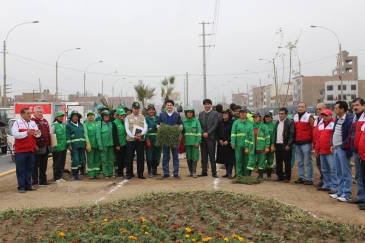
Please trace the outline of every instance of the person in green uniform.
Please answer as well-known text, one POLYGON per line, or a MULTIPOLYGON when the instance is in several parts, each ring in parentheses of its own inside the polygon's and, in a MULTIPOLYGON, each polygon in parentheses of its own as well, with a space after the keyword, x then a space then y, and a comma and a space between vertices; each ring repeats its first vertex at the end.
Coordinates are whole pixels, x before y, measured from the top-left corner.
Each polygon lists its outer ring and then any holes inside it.
POLYGON ((89 179, 99 179, 100 169, 100 153, 97 142, 96 137, 96 127, 98 123, 94 121, 95 117, 94 113, 90 111, 90 112, 87 113, 87 117, 88 121, 84 123, 85 136, 86 144, 87 164, 88 170, 87 168, 89 179))
POLYGON ((131 114, 132 114, 132 108, 127 106, 123 109, 125 110, 127 116, 131 114))
POLYGON ((110 113, 110 121, 113 122, 116 118, 117 120, 117 114, 116 113, 117 109, 112 109, 112 111, 110 113))
POLYGON ((274 157, 274 153, 276 149, 274 143, 275 145, 275 131, 274 131, 276 124, 277 123, 273 122, 273 116, 271 112, 266 112, 264 118, 264 124, 268 127, 269 131, 270 139, 270 151, 266 154, 267 168, 267 180, 271 180, 272 171, 273 167, 274 157))
POLYGON ((97 113, 95 117, 95 121, 98 122, 102 121, 101 120, 101 114, 103 109, 105 108, 104 105, 98 105, 97 108, 97 113))
POLYGON ((192 108, 188 108, 184 111, 186 117, 182 120, 183 124, 183 130, 184 142, 186 153, 186 157, 189 169, 190 174, 187 176, 197 178, 196 171, 197 165, 199 158, 199 147, 201 143, 202 139, 202 129, 199 120, 195 116, 195 110, 192 108))
POLYGON ((155 107, 153 104, 149 104, 147 108, 148 115, 145 118, 146 122, 148 126, 148 131, 145 137, 146 141, 146 156, 148 172, 148 176, 151 177, 159 175, 161 175, 157 173, 157 168, 159 164, 162 150, 162 147, 159 147, 155 146, 156 141, 157 129, 155 125, 156 120, 158 119, 158 115, 156 113, 155 107))
POLYGON ((254 121, 253 128, 255 129, 248 130, 245 143, 245 153, 249 155, 249 161, 247 167, 248 174, 250 177, 252 170, 258 165, 259 175, 258 179, 262 180, 265 166, 265 156, 270 150, 270 137, 268 128, 261 120, 261 114, 257 112, 252 114, 253 120, 254 121))
POLYGON ((247 113, 245 109, 240 109, 239 113, 240 117, 240 119, 235 120, 232 127, 231 134, 231 142, 230 142, 232 147, 235 151, 236 163, 236 175, 242 175, 247 176, 247 167, 249 158, 247 153, 245 153, 245 144, 246 136, 247 132, 253 130, 253 125, 252 121, 248 120, 246 114, 247 116, 247 113))
POLYGON ((107 179, 113 176, 113 166, 115 159, 114 148, 114 144, 112 134, 112 125, 110 121, 110 113, 109 111, 105 111, 101 113, 101 115, 102 121, 96 125, 96 136, 97 142, 100 152, 101 162, 102 166, 102 170, 104 178, 107 179))
POLYGON ((240 112, 242 109, 243 108, 239 105, 235 105, 235 106, 232 111, 233 115, 232 119, 233 121, 241 119, 240 118, 240 112))
POLYGON ((56 117, 50 131, 51 134, 56 134, 57 144, 57 145, 51 148, 53 160, 53 172, 54 182, 58 183, 61 182, 65 182, 65 181, 62 177, 64 168, 65 166, 67 149, 66 144, 66 124, 63 122, 64 118, 64 114, 61 110, 56 113, 56 117))
POLYGON ((125 166, 126 156, 126 132, 124 122, 126 115, 125 111, 123 109, 119 109, 114 113, 116 114, 116 118, 112 124, 112 134, 115 151, 116 156, 117 176, 119 178, 123 178, 124 175, 123 170, 125 166))
POLYGON ((79 173, 80 167, 85 161, 85 151, 86 143, 84 131, 84 128, 80 121, 81 117, 81 114, 77 112, 79 111, 73 110, 70 115, 70 120, 66 126, 66 145, 70 151, 71 157, 71 163, 72 177, 70 181, 81 180, 79 173))

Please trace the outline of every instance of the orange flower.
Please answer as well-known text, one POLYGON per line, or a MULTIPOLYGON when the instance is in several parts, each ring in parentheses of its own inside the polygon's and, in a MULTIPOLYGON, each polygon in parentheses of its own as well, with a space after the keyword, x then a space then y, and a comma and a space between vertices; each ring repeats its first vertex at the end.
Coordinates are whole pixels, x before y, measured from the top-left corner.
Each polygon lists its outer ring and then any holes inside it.
POLYGON ((80 241, 78 239, 74 239, 73 238, 72 243, 76 243, 80 241))

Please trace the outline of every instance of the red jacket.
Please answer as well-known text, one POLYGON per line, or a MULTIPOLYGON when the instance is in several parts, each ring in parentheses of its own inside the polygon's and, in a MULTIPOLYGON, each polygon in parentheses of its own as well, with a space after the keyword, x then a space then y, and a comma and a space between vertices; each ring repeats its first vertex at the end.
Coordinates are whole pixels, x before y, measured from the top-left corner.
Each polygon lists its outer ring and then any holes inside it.
POLYGON ((330 146, 332 138, 332 136, 334 128, 334 119, 332 119, 332 120, 326 123, 323 123, 323 122, 318 125, 318 134, 315 148, 315 152, 319 154, 331 154, 330 146))
POLYGON ((34 151, 36 147, 36 140, 35 136, 38 136, 36 135, 28 135, 26 131, 30 130, 34 132, 38 130, 38 128, 34 121, 30 121, 28 122, 23 119, 17 119, 13 124, 12 129, 12 133, 15 139, 14 145, 15 153, 21 153, 34 152, 34 151))
POLYGON ((37 138, 36 139, 37 147, 40 148, 51 145, 50 140, 50 130, 49 125, 47 120, 43 118, 41 119, 38 118, 33 116, 31 119, 31 120, 35 122, 38 128, 41 132, 41 136, 37 138))
POLYGON ((365 161, 365 145, 364 147, 365 143, 365 125, 364 123, 360 129, 359 133, 357 133, 355 134, 357 135, 359 134, 359 144, 363 145, 361 146, 359 146, 358 149, 358 153, 361 159, 365 161))
MULTIPOLYGON (((356 127, 356 131, 354 141, 354 145, 358 150, 359 148, 359 144, 362 144, 360 143, 361 129, 362 127, 365 122, 365 113, 364 111, 358 120, 356 127)), ((350 135, 351 137, 351 134, 350 135)))
POLYGON ((309 113, 305 112, 299 119, 299 114, 296 114, 294 117, 294 123, 296 132, 295 135, 296 135, 295 139, 295 143, 301 144, 312 143, 312 128, 309 123, 311 115, 309 113))
POLYGON ((315 118, 314 125, 312 132, 313 141, 313 145, 312 145, 314 149, 316 146, 316 144, 318 136, 318 125, 322 123, 323 121, 322 117, 318 117, 316 120, 315 118))

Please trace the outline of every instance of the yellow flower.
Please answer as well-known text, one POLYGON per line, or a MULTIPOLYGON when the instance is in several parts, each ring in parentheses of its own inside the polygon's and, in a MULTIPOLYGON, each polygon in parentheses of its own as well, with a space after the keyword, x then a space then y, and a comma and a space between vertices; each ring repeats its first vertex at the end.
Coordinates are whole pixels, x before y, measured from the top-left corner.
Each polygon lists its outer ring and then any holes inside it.
POLYGON ((132 235, 133 236, 129 236, 129 239, 133 240, 137 240, 137 237, 136 237, 132 235))
POLYGON ((184 229, 186 230, 186 232, 190 233, 191 231, 192 230, 188 227, 184 229))
POLYGON ((124 219, 122 218, 118 219, 121 221, 124 219))
POLYGON ((194 238, 192 238, 192 242, 196 242, 196 239, 194 238))
POLYGON ((58 236, 65 237, 65 236, 64 232, 60 231, 59 233, 58 231, 58 236))
POLYGON ((203 242, 207 242, 211 240, 211 237, 206 237, 202 239, 203 242))
POLYGON ((131 222, 131 220, 128 220, 128 222, 131 222))
POLYGON ((146 222, 146 219, 143 217, 141 217, 140 220, 140 222, 146 222))
POLYGON ((191 235, 187 234, 186 233, 185 238, 190 238, 190 236, 191 235))
POLYGON ((244 238, 239 236, 238 237, 239 242, 240 241, 244 241, 244 238))
POLYGON ((232 238, 234 239, 238 238, 238 235, 236 234, 232 234, 232 238))
POLYGON ((40 235, 38 239, 40 240, 44 237, 41 236, 40 235))
POLYGON ((150 234, 146 231, 145 234, 146 235, 150 234))
POLYGON ((91 224, 95 224, 94 220, 93 222, 92 220, 91 224))
POLYGON ((104 222, 107 222, 109 220, 106 218, 105 217, 104 222))
POLYGON ((224 239, 224 241, 228 241, 229 240, 226 236, 224 239))

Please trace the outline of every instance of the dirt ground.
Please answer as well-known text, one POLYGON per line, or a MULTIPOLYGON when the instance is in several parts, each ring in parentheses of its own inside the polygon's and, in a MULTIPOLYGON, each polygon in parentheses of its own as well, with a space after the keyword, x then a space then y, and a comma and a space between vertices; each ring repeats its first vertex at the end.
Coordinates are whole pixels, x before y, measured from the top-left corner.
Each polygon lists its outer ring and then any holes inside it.
MULTIPOLYGON (((90 180, 86 176, 82 176, 83 181, 70 181, 70 175, 65 173, 63 178, 67 180, 67 182, 41 187, 36 191, 21 194, 17 192, 17 183, 15 173, 10 174, 0 177, 0 210, 5 210, 9 208, 16 209, 20 209, 26 207, 69 207, 80 205, 106 202, 135 196, 139 194, 150 192, 196 190, 224 190, 247 194, 259 195, 265 197, 274 198, 283 203, 289 204, 311 212, 315 217, 331 219, 335 221, 346 221, 361 224, 365 224, 365 211, 360 211, 357 206, 335 200, 330 198, 328 192, 318 192, 314 186, 309 186, 294 184, 293 182, 297 177, 297 167, 293 169, 292 181, 288 184, 271 181, 266 181, 257 185, 249 185, 231 184, 231 181, 225 178, 221 178, 225 173, 225 169, 219 169, 218 174, 220 178, 215 179, 210 176, 199 178, 194 178, 186 177, 188 170, 186 160, 180 160, 180 173, 181 179, 170 178, 162 180, 158 177, 143 180, 135 178, 129 181, 117 178, 90 180)), ((48 180, 52 180, 52 160, 48 160, 48 180)), ((317 168, 315 166, 315 178, 318 182, 319 174, 317 168)), ((353 189, 353 199, 356 195, 356 187, 354 184, 353 189)), ((65 167, 69 169, 69 156, 65 167)), ((162 173, 162 169, 160 165, 158 173, 162 173)), ((197 171, 200 172, 200 165, 198 165, 197 171)), ((172 163, 169 168, 172 170, 172 163)), ((277 178, 274 174, 272 178, 277 178)))

